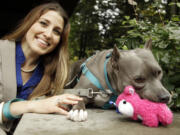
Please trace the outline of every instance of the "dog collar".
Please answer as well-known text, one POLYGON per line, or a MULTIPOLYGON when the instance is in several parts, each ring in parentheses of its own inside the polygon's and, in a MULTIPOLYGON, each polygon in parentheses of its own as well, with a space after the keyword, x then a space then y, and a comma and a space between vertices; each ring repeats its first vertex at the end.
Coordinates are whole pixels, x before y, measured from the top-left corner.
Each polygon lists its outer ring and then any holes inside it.
POLYGON ((109 89, 116 95, 117 95, 117 93, 112 87, 109 81, 106 67, 109 60, 111 56, 111 53, 109 53, 106 55, 106 59, 104 63, 104 74, 106 83, 109 89))

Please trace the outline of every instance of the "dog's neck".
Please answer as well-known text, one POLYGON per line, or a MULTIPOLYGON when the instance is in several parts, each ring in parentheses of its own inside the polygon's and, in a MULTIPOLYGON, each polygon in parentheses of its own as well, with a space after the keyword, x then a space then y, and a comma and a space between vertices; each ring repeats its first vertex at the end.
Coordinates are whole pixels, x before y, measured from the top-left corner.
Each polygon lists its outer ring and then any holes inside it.
MULTIPOLYGON (((108 59, 107 56, 112 53, 112 49, 108 50, 107 52, 107 50, 102 52, 95 55, 90 62, 91 63, 93 63, 93 66, 90 66, 90 72, 91 70, 100 82, 104 89, 109 89, 115 94, 119 94, 119 91, 123 89, 121 82, 119 83, 117 83, 118 78, 117 77, 116 73, 117 71, 113 69, 112 64, 111 57, 111 55, 108 59), (107 83, 107 79, 105 79, 105 72, 107 72, 107 74, 108 82, 110 83, 110 87, 109 87, 107 83), (105 62, 107 61, 107 63, 105 66, 105 62), (96 67, 96 68, 92 68, 92 67, 96 67), (111 86, 112 88, 111 90, 110 88, 111 86), (98 66, 100 68, 97 68, 98 66), (105 69, 106 67, 106 71, 105 69)), ((127 51, 123 52, 124 53, 129 52, 127 51)))
MULTIPOLYGON (((113 55, 108 62, 107 65, 107 72, 109 80, 110 83, 114 90, 119 94, 121 93, 126 85, 129 85, 130 82, 128 82, 122 80, 127 78, 124 78, 125 71, 126 70, 122 69, 123 65, 122 66, 123 62, 121 62, 117 61, 116 63, 118 64, 117 67, 113 67, 113 55), (125 82, 127 83, 125 85, 124 81, 125 82)), ((121 56, 119 56, 121 60, 126 59, 128 57, 137 57, 137 56, 133 50, 119 50, 121 56)), ((131 77, 127 75, 126 77, 130 79, 127 79, 130 80, 131 77)), ((115 55, 114 57, 116 57, 115 55)), ((126 68, 128 68, 127 66, 126 68)))
POLYGON ((118 83, 117 84, 117 79, 118 79, 116 75, 115 76, 116 72, 119 72, 115 70, 114 70, 112 66, 111 61, 109 60, 106 67, 107 69, 108 78, 111 85, 114 90, 119 94, 120 94, 120 92, 122 89, 122 82, 118 83))
MULTIPOLYGON (((105 89, 109 89, 109 88, 105 79, 104 72, 104 62, 105 64, 107 54, 111 53, 112 51, 112 49, 104 51, 103 51, 95 55, 87 62, 87 66, 89 70, 93 73, 100 82, 103 88, 105 89)), ((122 78, 121 76, 117 76, 118 72, 122 72, 121 69, 117 70, 114 69, 112 65, 112 58, 110 57, 108 62, 107 63, 106 68, 108 79, 109 82, 111 86, 115 91, 115 93, 120 94, 123 89, 124 85, 121 83, 123 83, 122 78), (119 79, 120 78, 122 79, 119 79)), ((129 51, 121 51, 122 57, 126 57, 129 51)))

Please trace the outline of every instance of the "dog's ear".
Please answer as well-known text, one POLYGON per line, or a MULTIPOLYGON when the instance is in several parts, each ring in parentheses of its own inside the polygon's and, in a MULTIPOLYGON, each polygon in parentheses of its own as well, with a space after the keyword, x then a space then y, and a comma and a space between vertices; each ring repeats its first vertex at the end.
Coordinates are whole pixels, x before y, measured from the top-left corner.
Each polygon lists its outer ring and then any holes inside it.
POLYGON ((152 39, 151 38, 145 43, 144 48, 147 49, 152 50, 152 39))
POLYGON ((112 67, 116 69, 118 69, 118 61, 120 57, 120 55, 118 49, 116 45, 114 45, 114 46, 111 59, 112 63, 112 67))

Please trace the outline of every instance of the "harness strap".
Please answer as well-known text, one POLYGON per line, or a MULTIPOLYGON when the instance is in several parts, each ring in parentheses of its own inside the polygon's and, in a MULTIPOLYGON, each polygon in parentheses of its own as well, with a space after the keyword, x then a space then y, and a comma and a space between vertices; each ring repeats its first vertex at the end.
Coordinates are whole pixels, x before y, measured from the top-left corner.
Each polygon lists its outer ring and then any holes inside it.
POLYGON ((109 53, 108 55, 107 53, 106 59, 104 63, 104 74, 106 83, 109 89, 116 95, 117 95, 116 91, 113 89, 110 83, 108 78, 107 71, 106 67, 109 60, 111 56, 111 53, 109 53))
POLYGON ((82 73, 87 77, 89 81, 93 84, 99 89, 104 91, 104 89, 99 81, 94 75, 94 74, 90 72, 86 65, 86 63, 83 63, 81 66, 82 73))
MULTIPOLYGON (((112 107, 112 105, 108 102, 104 104, 102 108, 105 109, 113 108, 112 107)), ((112 95, 109 100, 110 101, 111 101, 115 103, 118 96, 116 95, 112 95)))

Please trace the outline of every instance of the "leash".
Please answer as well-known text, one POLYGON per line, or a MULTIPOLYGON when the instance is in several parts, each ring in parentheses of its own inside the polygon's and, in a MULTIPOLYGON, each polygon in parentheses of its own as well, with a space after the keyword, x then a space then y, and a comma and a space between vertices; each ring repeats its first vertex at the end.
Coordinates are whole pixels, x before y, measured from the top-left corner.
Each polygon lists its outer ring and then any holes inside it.
POLYGON ((81 97, 94 98, 94 96, 99 95, 97 94, 101 94, 102 97, 107 97, 109 95, 111 95, 111 96, 108 102, 107 102, 101 107, 104 109, 108 109, 113 107, 112 103, 111 102, 115 103, 115 102, 117 98, 117 97, 116 95, 112 95, 112 93, 111 90, 107 89, 104 91, 102 91, 94 92, 92 88, 87 88, 89 89, 64 89, 64 93, 67 93, 74 94, 81 97))
POLYGON ((83 97, 92 98, 96 95, 99 94, 106 95, 110 95, 113 93, 108 89, 104 91, 102 91, 94 92, 92 88, 87 88, 89 89, 64 89, 64 93, 69 93, 77 95, 83 97))
POLYGON ((75 74, 75 78, 74 76, 72 80, 70 80, 66 85, 65 83, 64 89, 75 88, 73 87, 77 84, 82 73, 82 70, 80 70, 80 71, 76 76, 75 74))

